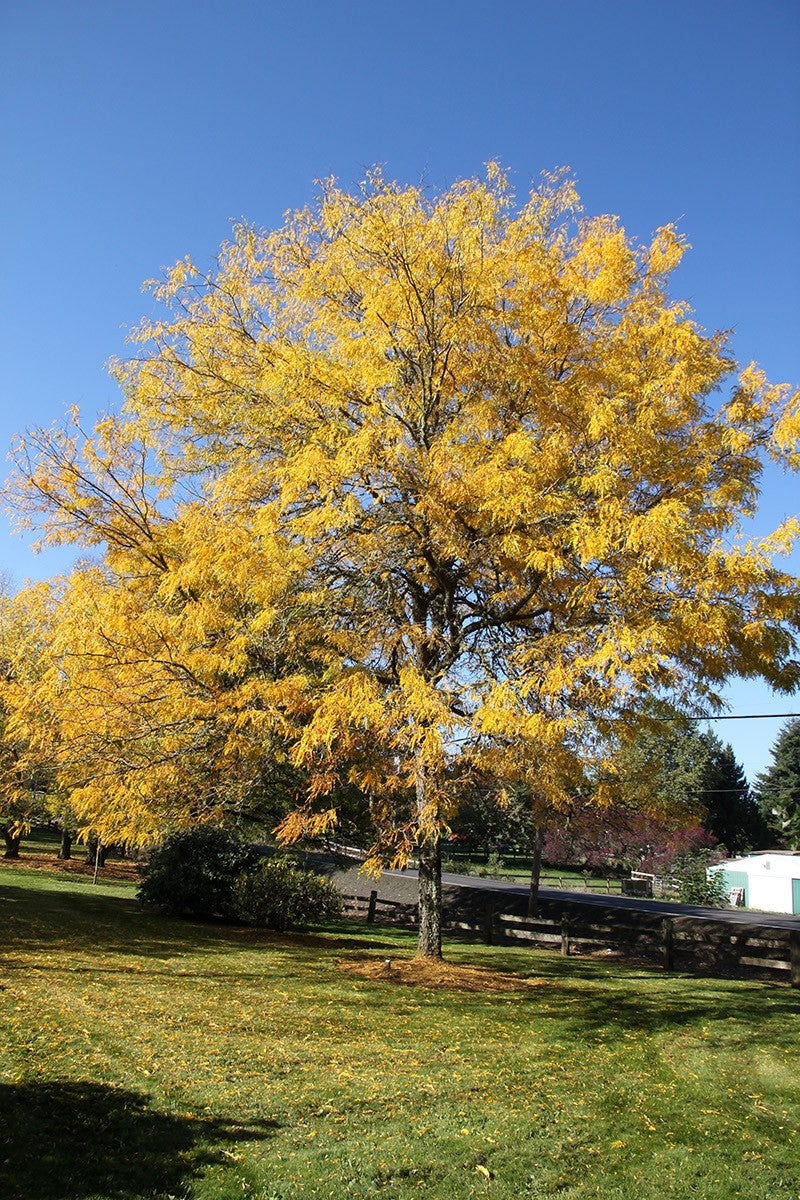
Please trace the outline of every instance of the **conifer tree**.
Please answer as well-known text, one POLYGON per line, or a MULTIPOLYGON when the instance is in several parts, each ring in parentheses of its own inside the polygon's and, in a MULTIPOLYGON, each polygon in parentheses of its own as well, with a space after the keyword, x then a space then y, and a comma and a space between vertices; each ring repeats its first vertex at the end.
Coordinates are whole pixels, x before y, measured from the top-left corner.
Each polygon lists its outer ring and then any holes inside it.
POLYGON ((743 768, 737 759, 730 744, 725 744, 713 733, 700 734, 699 740, 706 756, 702 777, 702 788, 700 796, 705 812, 702 823, 730 853, 738 854, 747 850, 763 848, 769 843, 769 833, 759 806, 750 788, 743 768))
POLYGON ((794 719, 782 729, 771 751, 773 760, 770 766, 756 778, 755 791, 763 816, 777 844, 785 849, 800 850, 800 720, 794 719))

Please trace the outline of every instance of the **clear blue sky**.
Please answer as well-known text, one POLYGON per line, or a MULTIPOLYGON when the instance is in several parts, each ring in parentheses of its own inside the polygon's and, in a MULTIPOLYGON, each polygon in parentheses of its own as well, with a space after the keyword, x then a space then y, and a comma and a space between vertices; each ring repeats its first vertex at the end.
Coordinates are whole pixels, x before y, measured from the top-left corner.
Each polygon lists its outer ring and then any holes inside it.
MULTIPOLYGON (((313 180, 331 174, 352 183, 374 162, 395 178, 445 184, 496 158, 509 168, 521 194, 540 171, 564 165, 573 169, 588 212, 617 212, 631 233, 645 237, 658 225, 677 220, 694 248, 676 278, 675 291, 690 301, 705 328, 730 328, 739 360, 758 359, 772 379, 799 382, 798 339, 800 148, 800 2, 794 0, 586 0, 508 0, 490 5, 469 0, 242 0, 234 5, 198 0, 140 0, 136 4, 77 0, 5 0, 0 8, 0 126, 2 133, 3 322, 0 331, 0 441, 31 424, 48 424, 75 403, 87 416, 118 401, 102 364, 124 350, 124 332, 146 309, 140 283, 186 253, 207 264, 237 218, 270 227, 313 195, 313 180)), ((779 721, 719 724, 751 775, 765 764, 779 721)), ((38 557, 0 529, 0 562, 18 582, 62 570, 70 556, 38 557)), ((800 508, 797 481, 769 477, 764 495, 763 524, 800 508)), ((800 699, 772 698, 765 688, 732 688, 734 712, 800 710, 800 699)))

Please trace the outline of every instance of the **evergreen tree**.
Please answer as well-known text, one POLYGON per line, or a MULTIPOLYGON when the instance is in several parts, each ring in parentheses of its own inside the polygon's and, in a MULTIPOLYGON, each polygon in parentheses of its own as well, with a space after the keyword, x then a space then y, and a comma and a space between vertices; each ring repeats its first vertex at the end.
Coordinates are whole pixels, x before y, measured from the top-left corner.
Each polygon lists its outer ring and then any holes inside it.
POLYGON ((753 795, 742 767, 738 761, 730 744, 723 744, 715 734, 706 731, 697 738, 705 755, 701 798, 707 813, 702 824, 729 852, 737 854, 750 849, 767 847, 772 838, 760 808, 753 795))
POLYGON ((790 849, 800 849, 800 720, 792 720, 781 731, 772 749, 773 763, 756 778, 755 792, 763 815, 778 845, 790 849))

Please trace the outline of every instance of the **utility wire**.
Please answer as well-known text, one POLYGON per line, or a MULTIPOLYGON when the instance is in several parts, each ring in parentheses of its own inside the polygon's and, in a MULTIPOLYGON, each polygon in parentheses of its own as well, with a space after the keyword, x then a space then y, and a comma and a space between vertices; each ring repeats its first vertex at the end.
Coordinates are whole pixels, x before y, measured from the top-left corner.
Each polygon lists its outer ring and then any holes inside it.
POLYGON ((699 716, 682 714, 678 716, 671 715, 667 716, 658 716, 650 715, 648 719, 667 721, 679 720, 700 721, 746 720, 755 719, 775 719, 800 718, 800 712, 793 713, 772 713, 707 715, 699 716))

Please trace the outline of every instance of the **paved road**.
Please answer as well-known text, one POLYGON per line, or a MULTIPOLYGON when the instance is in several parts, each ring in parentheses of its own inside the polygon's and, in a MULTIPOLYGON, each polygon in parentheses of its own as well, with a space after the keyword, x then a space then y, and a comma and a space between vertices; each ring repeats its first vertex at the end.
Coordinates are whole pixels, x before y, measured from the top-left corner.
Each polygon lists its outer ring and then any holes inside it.
MULTIPOLYGON (((599 893, 541 888, 539 894, 541 900, 564 904, 624 909, 666 916, 679 916, 710 919, 735 925, 755 925, 770 928, 800 929, 800 916, 745 909, 720 909, 599 893)), ((342 870, 341 864, 335 874, 342 889, 363 893, 375 886, 384 898, 390 898, 412 903, 417 900, 417 871, 412 869, 402 871, 384 870, 377 883, 358 875, 358 865, 355 859, 351 870, 342 870)), ((501 893, 528 897, 528 884, 480 877, 445 873, 441 878, 444 887, 501 893)))
MULTIPOLYGON (((547 900, 608 908, 620 908, 664 915, 687 916, 710 919, 736 924, 746 924, 777 928, 787 928, 800 929, 800 917, 745 909, 720 909, 613 895, 556 889, 540 889, 539 895, 542 900, 547 900)), ((449 874, 444 874, 442 883, 463 888, 508 892, 514 895, 528 896, 528 886, 512 882, 449 874)), ((385 872, 386 875, 416 877, 416 871, 385 872)))

